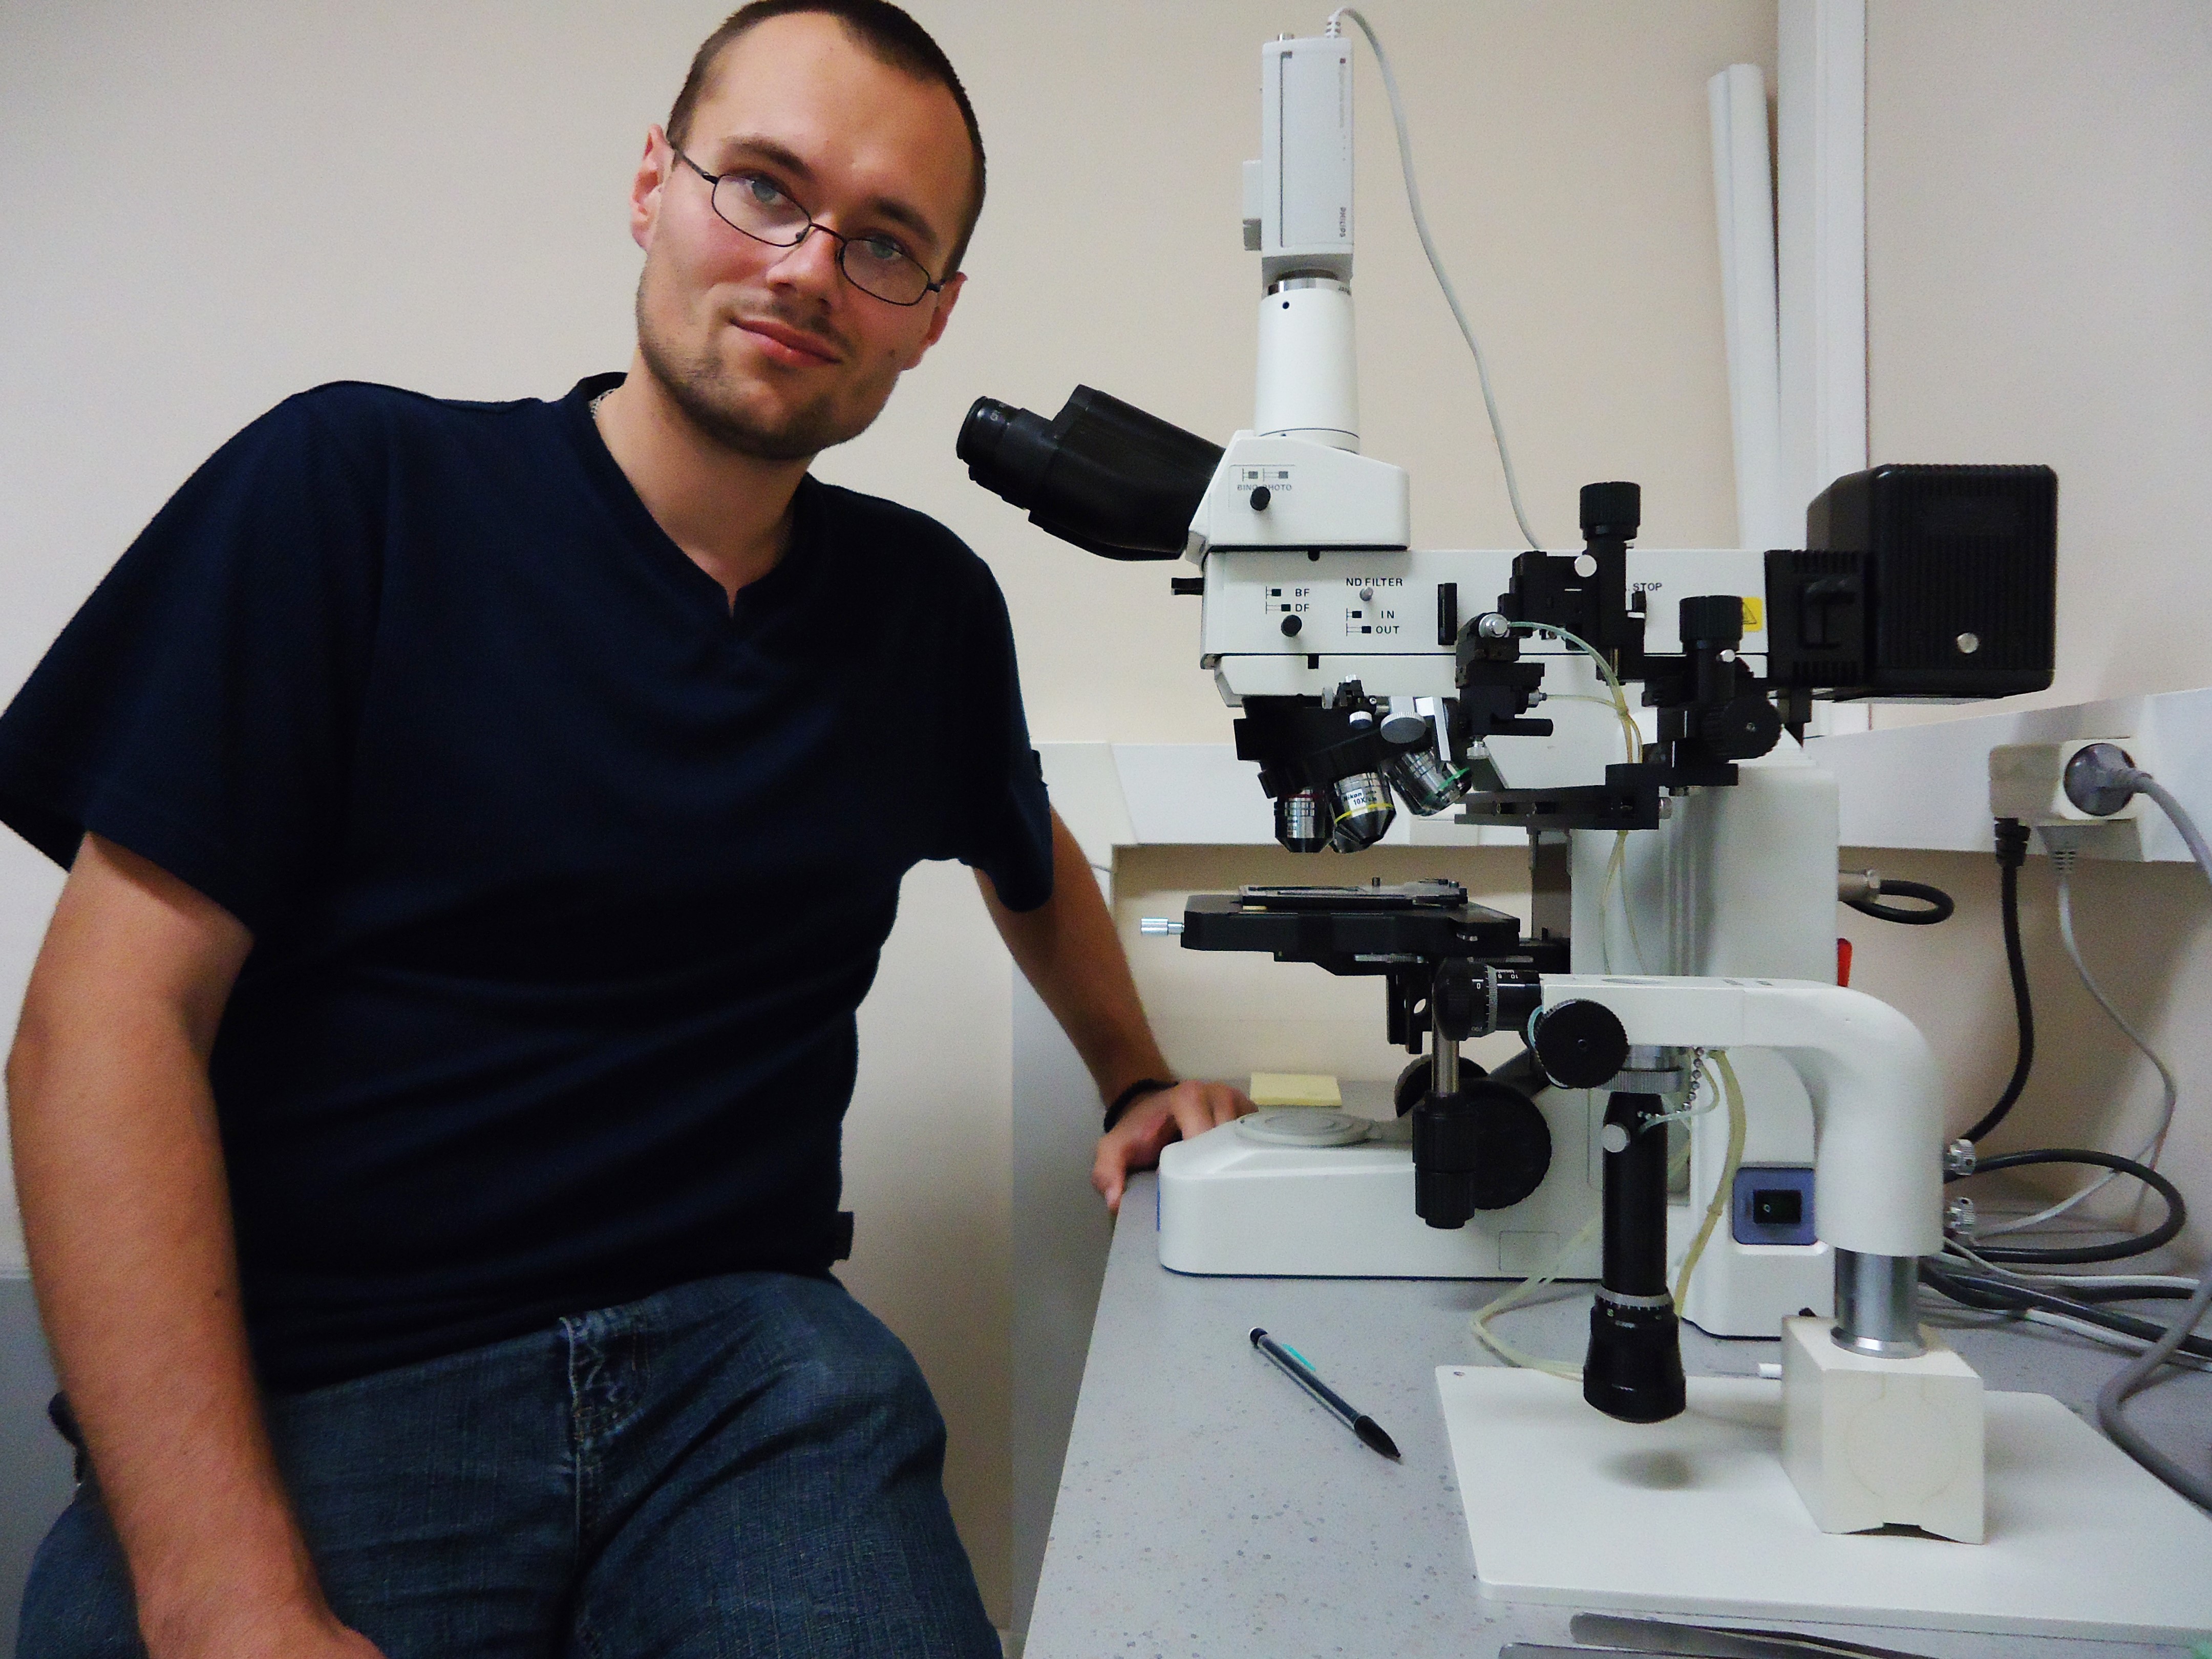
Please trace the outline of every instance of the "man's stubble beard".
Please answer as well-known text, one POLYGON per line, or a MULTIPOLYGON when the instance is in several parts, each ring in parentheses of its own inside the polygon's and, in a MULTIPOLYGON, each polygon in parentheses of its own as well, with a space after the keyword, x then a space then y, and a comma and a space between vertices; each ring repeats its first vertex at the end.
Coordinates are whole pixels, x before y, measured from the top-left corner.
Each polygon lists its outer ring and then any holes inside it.
MULTIPOLYGON (((799 407, 777 425, 764 424, 745 410, 725 365, 709 345, 688 356, 656 330, 647 303, 648 270, 636 290, 635 315, 639 353, 647 368, 683 414, 709 440, 748 458, 775 462, 808 460, 824 449, 855 438, 873 422, 882 403, 857 419, 840 416, 828 394, 799 407)), ((778 318, 796 328, 806 326, 798 319, 778 318)))

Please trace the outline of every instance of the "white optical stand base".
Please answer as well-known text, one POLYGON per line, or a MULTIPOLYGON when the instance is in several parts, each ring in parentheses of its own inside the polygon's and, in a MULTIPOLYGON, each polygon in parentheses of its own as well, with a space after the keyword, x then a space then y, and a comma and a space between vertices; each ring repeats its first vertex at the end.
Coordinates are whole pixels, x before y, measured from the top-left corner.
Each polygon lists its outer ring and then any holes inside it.
POLYGON ((1832 1320, 1796 1317, 1784 1321, 1782 1342, 1784 1468, 1815 1523, 1826 1533, 1855 1533, 1887 1526, 1911 1526, 1943 1538, 1970 1543, 1984 1541, 1984 1431, 1982 1380, 1954 1352, 1923 1328, 1926 1352, 1907 1358, 1869 1357, 1837 1346, 1832 1320))
MULTIPOLYGON (((1836 1624, 2187 1644, 2212 1632, 2212 1522, 2052 1398, 2031 1393, 1986 1392, 1988 1534, 1979 1547, 1906 1530, 1840 1534, 1820 1530, 1784 1470, 1783 1385, 1750 1378, 1691 1376, 1686 1412, 1656 1425, 1620 1424, 1586 1406, 1575 1382, 1536 1372, 1466 1364, 1435 1373, 1481 1596, 1566 1607, 1744 1619, 1766 1626, 1836 1624)), ((1894 1646, 1934 1650, 1935 1644, 1901 1639, 1894 1646)))

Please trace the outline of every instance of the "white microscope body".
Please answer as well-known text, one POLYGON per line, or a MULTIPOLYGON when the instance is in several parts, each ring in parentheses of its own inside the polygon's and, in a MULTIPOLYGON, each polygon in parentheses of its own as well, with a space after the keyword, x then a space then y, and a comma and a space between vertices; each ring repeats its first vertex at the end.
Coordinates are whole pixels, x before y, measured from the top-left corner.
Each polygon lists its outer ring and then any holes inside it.
POLYGON ((1290 850, 1356 852, 1385 834, 1400 801, 1425 817, 1460 806, 1466 845, 1528 831, 1533 909, 1527 932, 1448 883, 1261 890, 1192 900, 1186 947, 1249 950, 1384 980, 1392 1040, 1428 1057, 1418 1105, 1395 1123, 1296 1109, 1228 1124, 1164 1151, 1158 1218, 1163 1265, 1191 1273, 1600 1278, 1584 1397, 1626 1421, 1653 1421, 1683 1407, 1670 1273, 1710 1206, 1723 1217, 1699 1258, 1682 1313, 1714 1334, 1784 1338, 1785 1462, 1818 1525, 1832 1531, 1905 1522, 1961 1540, 1982 1537, 1979 1380, 1913 1322, 1917 1259, 1940 1249, 1942 1100, 1925 1042, 1903 1014, 1837 985, 1838 817, 1835 784, 1798 744, 1813 695, 1990 696, 2049 684, 2051 642, 1998 604, 2055 569, 2055 479, 2043 468, 1883 468, 1836 482, 1809 512, 1808 550, 1639 550, 1635 484, 1585 487, 1581 554, 1412 549, 1407 474, 1362 454, 1354 341, 1351 47, 1333 33, 1262 48, 1262 156, 1244 167, 1245 239, 1262 265, 1255 421, 1222 447, 1086 387, 1053 420, 980 398, 959 439, 972 476, 1073 544, 1114 559, 1186 559, 1201 573, 1174 586, 1202 597, 1201 648, 1290 850), (1728 1191, 1728 1115, 1692 1116, 1686 1189, 1667 1212, 1662 1106, 1712 1050, 1726 1050, 1743 1086, 1745 1145, 1728 1191), (1493 1030, 1525 1033, 1532 1051, 1517 1082, 1462 1079, 1459 1040, 1493 1030), (1544 1030, 1570 1018, 1621 1044, 1601 1065, 1546 1061, 1544 1030), (1942 526, 2011 526, 1962 552, 1942 526), (1665 1349, 1672 1389, 1635 1372, 1665 1349), (1616 1260, 1616 1238, 1634 1235, 1633 1271, 1616 1260), (1869 529, 1876 492, 1899 512, 1869 529))
MULTIPOLYGON (((1244 164, 1245 237, 1262 265, 1254 428, 1231 439, 1190 524, 1183 555, 1203 571, 1201 659, 1232 709, 1249 697, 1324 697, 1350 681, 1375 698, 1411 702, 1454 695, 1456 619, 1486 605, 1512 581, 1511 551, 1411 550, 1407 474, 1361 455, 1352 295, 1352 114, 1349 40, 1328 38, 1273 40, 1262 48, 1262 159, 1244 164)), ((1173 1152, 1162 1170, 1163 1261, 1181 1272, 1359 1276, 1511 1276, 1547 1267, 1596 1213, 1601 1095, 1547 1089, 1537 1099, 1553 1134, 1553 1174, 1524 1201, 1446 1231, 1425 1226, 1413 1211, 1410 1139, 1400 1129, 1334 1150, 1214 1137, 1173 1152)), ((1607 880, 1615 834, 1570 830, 1574 968, 1833 980, 1837 813, 1833 782, 1790 742, 1771 764, 1747 769, 1737 787, 1682 798, 1656 830, 1630 836, 1617 879, 1607 880)), ((1770 1336, 1789 1314, 1832 1311, 1831 1254, 1805 1215, 1792 1227, 1754 1224, 1730 1194, 1729 1219, 1707 1245, 1686 1312, 1714 1334, 1770 1336)), ((1527 641, 1559 716, 1553 735, 1500 738, 1491 753, 1515 787, 1582 784, 1622 756, 1623 733, 1603 711, 1568 699, 1602 697, 1606 688, 1585 657, 1553 635, 1527 641)), ((1650 653, 1678 653, 1677 600, 1690 594, 1735 592, 1747 600, 1741 658, 1756 667, 1765 655, 1760 552, 1629 549, 1625 557, 1650 653)), ((1744 1192, 1809 1185, 1812 1125, 1802 1087, 1785 1066, 1756 1058, 1741 1069, 1750 1109, 1744 1192)), ((1726 1117, 1711 1113, 1695 1125, 1688 1186, 1675 1210, 1675 1253, 1685 1250, 1723 1174, 1726 1117)), ((1565 1277, 1595 1278, 1599 1250, 1594 1235, 1572 1252, 1565 1277)))

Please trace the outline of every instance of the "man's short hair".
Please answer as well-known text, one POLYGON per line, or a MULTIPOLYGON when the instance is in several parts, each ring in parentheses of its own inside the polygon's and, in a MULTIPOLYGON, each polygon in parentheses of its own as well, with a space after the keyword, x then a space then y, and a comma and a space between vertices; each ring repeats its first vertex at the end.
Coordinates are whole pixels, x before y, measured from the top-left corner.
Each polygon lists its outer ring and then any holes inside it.
POLYGON ((908 14, 888 0, 752 0, 722 22, 699 47, 664 127, 672 143, 680 149, 688 142, 690 123, 723 51, 755 27, 776 16, 811 12, 836 17, 860 45, 884 64, 921 82, 940 85, 951 94, 963 120, 973 153, 973 191, 965 221, 960 229, 944 276, 957 271, 981 213, 985 191, 985 154, 978 122, 969 98, 948 58, 933 38, 908 14))

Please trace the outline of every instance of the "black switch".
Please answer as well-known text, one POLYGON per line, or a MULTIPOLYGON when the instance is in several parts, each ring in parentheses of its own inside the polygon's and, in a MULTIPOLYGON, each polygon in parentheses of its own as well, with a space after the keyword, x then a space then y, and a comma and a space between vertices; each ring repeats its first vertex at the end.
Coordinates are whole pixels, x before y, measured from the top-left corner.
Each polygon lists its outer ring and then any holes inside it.
POLYGON ((1296 636, 1302 629, 1301 618, 1295 615, 1284 617, 1280 624, 1281 632, 1286 636, 1296 636))
POLYGON ((1751 1204, 1751 1218, 1755 1224, 1765 1226, 1795 1226, 1802 1224, 1803 1217, 1803 1194, 1796 1188, 1760 1188, 1753 1190, 1751 1204))

